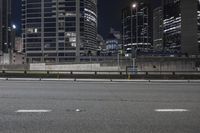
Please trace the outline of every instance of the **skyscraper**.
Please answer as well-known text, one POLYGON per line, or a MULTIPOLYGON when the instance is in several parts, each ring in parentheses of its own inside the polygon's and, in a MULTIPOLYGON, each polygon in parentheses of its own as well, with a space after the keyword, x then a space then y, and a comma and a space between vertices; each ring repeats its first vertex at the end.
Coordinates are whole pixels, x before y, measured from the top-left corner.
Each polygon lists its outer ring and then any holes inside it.
POLYGON ((123 48, 126 54, 130 56, 132 54, 133 56, 133 49, 135 52, 136 48, 138 52, 144 52, 148 51, 151 47, 151 43, 150 26, 149 8, 146 4, 142 3, 139 4, 138 3, 136 8, 132 8, 131 6, 127 7, 122 10, 122 38, 123 48))
POLYGON ((26 58, 28 63, 35 62, 63 62, 80 61, 82 55, 86 55, 87 53, 91 53, 97 50, 97 44, 96 40, 97 34, 97 0, 22 0, 22 14, 23 42, 25 46, 26 58))
POLYGON ((199 10, 198 8, 199 0, 163 0, 163 8, 164 16, 163 20, 164 36, 163 40, 164 42, 164 47, 165 51, 170 52, 176 53, 191 54, 195 55, 200 53, 200 49, 198 41, 199 37, 200 29, 198 28, 199 24, 198 22, 199 16, 199 10))
POLYGON ((0 0, 0 51, 1 63, 5 63, 8 64, 10 59, 9 58, 9 49, 11 46, 11 0, 0 0))
POLYGON ((157 7, 159 8, 154 9, 153 14, 153 42, 154 50, 157 51, 163 51, 164 46, 163 45, 163 8, 161 7, 157 7))

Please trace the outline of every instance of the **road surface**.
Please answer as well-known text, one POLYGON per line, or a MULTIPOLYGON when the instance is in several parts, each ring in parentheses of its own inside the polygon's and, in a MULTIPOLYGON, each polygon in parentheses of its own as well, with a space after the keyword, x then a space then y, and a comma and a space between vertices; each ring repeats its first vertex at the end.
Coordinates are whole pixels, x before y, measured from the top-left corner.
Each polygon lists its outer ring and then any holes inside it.
POLYGON ((0 81, 0 133, 200 133, 200 83, 174 83, 166 82, 161 83, 157 82, 152 83, 142 82, 127 83, 119 82, 89 82, 55 81, 0 81))

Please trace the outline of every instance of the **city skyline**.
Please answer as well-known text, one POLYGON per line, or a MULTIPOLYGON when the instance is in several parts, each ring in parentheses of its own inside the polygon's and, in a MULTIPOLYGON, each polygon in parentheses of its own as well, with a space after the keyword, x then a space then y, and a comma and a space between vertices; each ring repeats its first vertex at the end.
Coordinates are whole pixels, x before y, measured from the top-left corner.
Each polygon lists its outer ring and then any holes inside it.
POLYGON ((0 133, 125 133, 200 133, 200 120, 198 116, 200 116, 200 66, 200 0, 0 0, 0 133))
MULTIPOLYGON (((111 27, 115 29, 116 30, 121 31, 121 10, 130 3, 131 0, 99 0, 98 3, 98 33, 102 35, 105 38, 109 32, 109 31, 111 27), (112 9, 109 7, 112 6, 112 9), (113 4, 114 3, 116 4, 113 4)), ((21 20, 20 8, 21 4, 21 0, 12 0, 12 12, 13 10, 12 19, 12 24, 16 24, 17 26, 17 33, 19 36, 20 32, 21 26, 20 20, 21 20)), ((152 7, 154 8, 160 5, 161 0, 150 0, 152 1, 146 0, 148 3, 148 1, 151 2, 152 7)), ((137 2, 140 2, 142 0, 137 0, 137 2)))
MULTIPOLYGON (((135 1, 129 0, 121 1, 117 0, 115 5, 112 1, 107 2, 94 0, 29 0, 21 0, 21 2, 16 4, 17 1, 12 1, 12 22, 9 18, 9 25, 3 24, 5 25, 0 26, 13 34, 8 38, 12 38, 12 43, 4 42, 2 46, 9 44, 8 51, 16 52, 14 48, 15 42, 14 37, 21 37, 24 48, 23 52, 27 62, 54 62, 83 61, 90 60, 89 56, 116 56, 119 51, 121 56, 127 58, 137 58, 137 56, 180 56, 199 55, 199 32, 198 28, 199 22, 199 15, 200 7, 197 1, 191 1, 186 4, 187 0, 163 0, 159 2, 155 0, 153 1, 141 0, 135 1), (113 38, 108 38, 109 30, 113 28, 120 37, 117 44, 113 38), (108 46, 114 46, 119 45, 113 51, 108 46), (160 9, 156 11, 156 7, 160 7, 160 9), (194 30, 190 30, 192 25, 194 30), (158 43, 157 40, 163 40, 158 43), (163 13, 159 11, 163 9, 163 13), (21 18, 21 22, 17 20, 21 18)), ((3 53, 5 53, 6 48, 3 48, 3 53)), ((12 52, 9 54, 11 61, 12 52)))

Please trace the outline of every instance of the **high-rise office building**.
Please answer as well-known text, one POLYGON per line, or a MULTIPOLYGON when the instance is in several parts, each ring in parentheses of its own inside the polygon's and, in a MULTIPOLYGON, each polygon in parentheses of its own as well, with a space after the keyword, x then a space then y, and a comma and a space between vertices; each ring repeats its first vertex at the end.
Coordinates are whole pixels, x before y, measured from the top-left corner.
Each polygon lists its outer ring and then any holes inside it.
POLYGON ((197 24, 198 28, 197 32, 198 36, 197 35, 198 39, 198 49, 200 54, 200 0, 198 0, 198 4, 197 15, 197 24))
POLYGON ((119 52, 121 49, 121 33, 118 31, 116 31, 112 28, 111 28, 109 33, 106 39, 106 48, 108 55, 115 55, 119 54, 119 52))
POLYGON ((199 10, 198 8, 199 4, 199 0, 163 0, 163 10, 164 14, 163 18, 164 38, 163 37, 164 45, 164 49, 166 52, 179 53, 188 54, 192 54, 194 55, 199 54, 200 50, 198 40, 199 38, 200 28, 198 28, 199 24, 197 20, 199 19, 199 10))
POLYGON ((122 10, 122 38, 123 48, 126 55, 129 56, 133 55, 133 51, 137 50, 138 53, 143 52, 147 52, 151 47, 151 41, 150 26, 149 7, 146 5, 142 3, 140 4, 136 4, 138 5, 134 8, 132 8, 132 6, 127 7, 122 10))
POLYGON ((9 64, 10 58, 9 53, 9 49, 11 46, 11 0, 0 0, 0 51, 1 63, 5 64, 9 64))
POLYGON ((97 43, 96 39, 97 35, 97 0, 22 0, 22 31, 23 42, 25 46, 26 59, 28 63, 35 62, 70 62, 75 60, 80 61, 82 55, 86 55, 93 52, 97 49, 97 43))
POLYGON ((161 7, 159 7, 153 10, 153 42, 154 50, 157 51, 163 51, 164 46, 163 45, 163 8, 161 7))

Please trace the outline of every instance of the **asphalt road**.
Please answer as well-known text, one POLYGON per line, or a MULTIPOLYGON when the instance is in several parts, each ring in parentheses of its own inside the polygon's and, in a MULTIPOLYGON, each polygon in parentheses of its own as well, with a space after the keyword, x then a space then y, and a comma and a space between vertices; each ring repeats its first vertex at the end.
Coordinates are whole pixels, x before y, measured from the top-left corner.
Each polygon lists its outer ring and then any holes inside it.
POLYGON ((0 81, 0 133, 200 133, 200 83, 136 83, 129 83, 115 82, 111 83, 107 82, 77 82, 55 81, 0 81))

